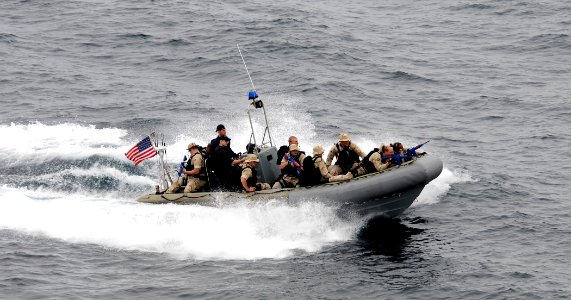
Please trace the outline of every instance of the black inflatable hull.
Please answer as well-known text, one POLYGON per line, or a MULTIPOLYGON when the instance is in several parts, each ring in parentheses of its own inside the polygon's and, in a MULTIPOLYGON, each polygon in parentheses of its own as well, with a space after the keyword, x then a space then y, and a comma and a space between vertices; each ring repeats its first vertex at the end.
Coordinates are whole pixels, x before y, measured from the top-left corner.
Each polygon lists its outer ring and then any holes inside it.
POLYGON ((195 204, 213 206, 221 206, 246 200, 261 201, 272 199, 282 200, 294 205, 304 201, 322 201, 339 207, 342 211, 370 217, 382 216, 391 218, 399 215, 411 205, 428 183, 440 175, 443 167, 442 162, 439 158, 430 155, 426 155, 408 163, 377 173, 368 174, 348 181, 331 183, 310 187, 261 191, 252 193, 216 192, 207 193, 169 194, 154 194, 141 196, 136 200, 143 203, 164 204, 168 203, 183 204, 195 204))

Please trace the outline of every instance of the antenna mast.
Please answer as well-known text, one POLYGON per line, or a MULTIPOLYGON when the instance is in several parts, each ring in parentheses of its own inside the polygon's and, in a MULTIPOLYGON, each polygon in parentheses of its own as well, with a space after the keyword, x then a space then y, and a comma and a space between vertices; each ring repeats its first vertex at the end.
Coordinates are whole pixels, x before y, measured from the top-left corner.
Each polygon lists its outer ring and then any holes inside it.
MULTIPOLYGON (((237 47, 250 81, 252 88, 248 95, 248 99, 252 101, 251 105, 255 108, 262 108, 264 114, 265 122, 265 128, 264 133, 261 144, 262 147, 268 144, 273 147, 273 142, 270 133, 268 121, 266 112, 262 101, 257 99, 258 97, 255 87, 246 63, 238 43, 237 47), (266 133, 268 137, 268 141, 266 141, 266 133)), ((252 120, 250 112, 250 107, 248 110, 248 115, 250 122, 252 132, 251 137, 251 141, 253 138, 254 144, 258 144, 256 142, 252 120)))

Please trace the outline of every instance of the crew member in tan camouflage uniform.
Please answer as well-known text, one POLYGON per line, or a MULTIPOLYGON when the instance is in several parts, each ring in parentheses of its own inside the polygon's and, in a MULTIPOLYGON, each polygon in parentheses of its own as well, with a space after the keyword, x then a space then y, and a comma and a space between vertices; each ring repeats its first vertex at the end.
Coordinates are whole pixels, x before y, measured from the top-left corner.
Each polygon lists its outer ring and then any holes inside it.
POLYGON ((376 148, 368 154, 358 166, 351 169, 347 174, 334 176, 330 178, 330 182, 344 181, 369 173, 379 172, 384 170, 390 166, 390 159, 383 163, 382 157, 392 155, 393 151, 391 147, 382 144, 380 148, 376 148))
POLYGON ((186 193, 190 193, 198 191, 202 187, 206 184, 204 168, 204 160, 198 148, 198 145, 194 143, 189 144, 187 149, 190 151, 191 155, 187 163, 186 168, 182 170, 183 175, 175 182, 169 188, 166 193, 176 193, 180 188, 186 184, 184 191, 186 193))
POLYGON ((329 170, 329 173, 333 176, 346 173, 352 168, 357 166, 361 159, 365 157, 365 153, 355 144, 351 142, 350 136, 346 133, 342 133, 339 137, 339 142, 333 145, 329 152, 327 157, 326 164, 329 170), (332 166, 331 164, 334 157, 336 158, 336 163, 332 166))
POLYGON ((392 156, 393 152, 393 151, 392 147, 384 145, 380 145, 379 151, 375 151, 374 153, 370 155, 368 160, 372 165, 375 169, 370 171, 372 172, 376 171, 378 172, 382 171, 390 167, 391 165, 390 159, 387 159, 384 163, 382 157, 388 157, 392 156))
POLYGON ((302 170, 302 163, 305 158, 305 154, 301 152, 297 144, 291 144, 289 147, 289 151, 282 159, 280 164, 280 168, 284 174, 281 180, 276 181, 272 187, 273 189, 277 189, 287 187, 294 187, 298 186, 299 182, 300 175, 302 170), (289 157, 293 158, 294 162, 290 162, 289 157))
POLYGON ((271 188, 268 183, 257 183, 257 178, 256 165, 259 160, 256 154, 248 154, 245 159, 245 162, 242 166, 242 171, 240 179, 243 191, 248 192, 253 192, 257 190, 266 190, 271 188))
POLYGON ((317 169, 321 175, 321 181, 327 182, 331 176, 329 173, 326 165, 322 158, 324 151, 323 147, 320 145, 318 145, 313 148, 313 160, 316 171, 317 169))

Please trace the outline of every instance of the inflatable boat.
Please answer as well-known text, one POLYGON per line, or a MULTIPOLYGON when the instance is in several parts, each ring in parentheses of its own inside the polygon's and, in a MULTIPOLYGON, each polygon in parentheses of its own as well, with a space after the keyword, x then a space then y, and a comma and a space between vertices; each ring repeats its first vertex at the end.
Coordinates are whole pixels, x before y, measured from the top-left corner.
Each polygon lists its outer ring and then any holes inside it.
POLYGON ((161 193, 140 196, 137 201, 142 203, 163 204, 169 203, 202 205, 220 207, 246 201, 258 201, 279 200, 293 205, 305 201, 320 201, 334 205, 343 211, 369 217, 381 216, 390 218, 398 216, 410 206, 429 182, 438 177, 443 168, 442 161, 433 155, 426 154, 410 161, 383 171, 364 175, 347 181, 328 183, 315 186, 267 190, 248 193, 242 192, 210 192, 167 194, 161 193))
MULTIPOLYGON (((304 201, 322 201, 334 205, 343 211, 371 217, 382 216, 391 218, 399 215, 411 205, 429 182, 439 176, 443 167, 442 162, 439 158, 426 154, 421 156, 415 155, 412 159, 397 166, 378 172, 367 174, 347 181, 330 183, 307 187, 287 188, 258 191, 249 193, 241 192, 205 192, 168 194, 164 193, 173 182, 171 172, 163 160, 166 152, 164 141, 161 146, 155 137, 155 150, 159 157, 159 171, 160 183, 155 187, 156 193, 142 196, 136 200, 141 203, 164 204, 189 204, 214 206, 218 207, 244 201, 250 202, 275 200, 294 205, 304 201)), ((248 98, 251 102, 247 111, 252 132, 250 138, 250 142, 260 161, 256 168, 259 182, 274 183, 280 174, 277 150, 273 143, 270 133, 266 111, 263 102, 259 99, 244 59, 238 45, 239 51, 253 88, 248 94, 248 98), (258 109, 262 109, 265 122, 265 128, 261 143, 257 143, 251 113, 258 109)))

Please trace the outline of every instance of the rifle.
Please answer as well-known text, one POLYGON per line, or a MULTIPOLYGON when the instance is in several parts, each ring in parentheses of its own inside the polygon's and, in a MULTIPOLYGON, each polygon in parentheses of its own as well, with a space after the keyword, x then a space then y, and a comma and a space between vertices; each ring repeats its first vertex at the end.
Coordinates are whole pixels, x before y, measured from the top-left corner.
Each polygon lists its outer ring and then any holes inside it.
POLYGON ((288 160, 288 161, 292 163, 298 175, 301 175, 301 171, 303 171, 303 167, 296 161, 295 160, 291 155, 287 154, 288 160))
POLYGON ((418 157, 418 155, 400 154, 392 154, 392 155, 381 157, 383 158, 381 159, 386 161, 387 159, 395 161, 395 159, 399 167, 400 167, 401 164, 403 159, 410 159, 414 157, 418 157))
POLYGON ((403 159, 411 159, 415 157, 419 157, 419 156, 416 152, 416 150, 420 148, 424 145, 430 141, 431 140, 429 140, 425 142, 416 146, 409 148, 406 150, 406 154, 394 154, 387 156, 385 156, 381 157, 382 161, 391 160, 396 161, 399 167, 400 167, 401 164, 403 159))
POLYGON ((179 169, 178 172, 178 176, 180 177, 185 166, 185 164, 187 160, 187 156, 185 155, 183 159, 180 163, 179 169))
POLYGON ((409 148, 406 150, 406 154, 409 155, 413 156, 418 157, 418 153, 417 155, 416 150, 417 150, 423 146, 423 145, 427 144, 430 140, 429 140, 425 142, 416 146, 409 148))

